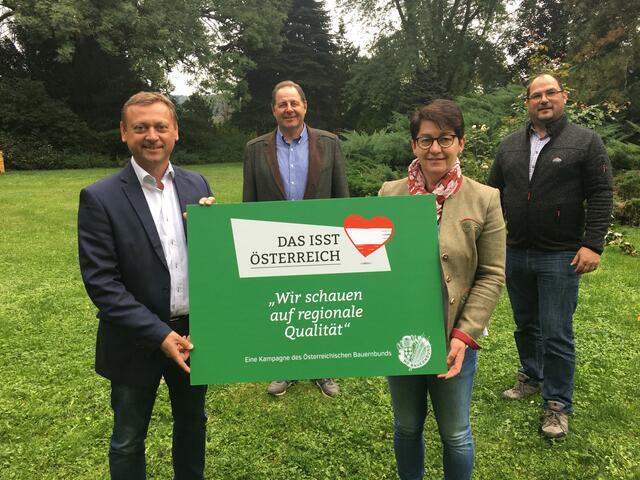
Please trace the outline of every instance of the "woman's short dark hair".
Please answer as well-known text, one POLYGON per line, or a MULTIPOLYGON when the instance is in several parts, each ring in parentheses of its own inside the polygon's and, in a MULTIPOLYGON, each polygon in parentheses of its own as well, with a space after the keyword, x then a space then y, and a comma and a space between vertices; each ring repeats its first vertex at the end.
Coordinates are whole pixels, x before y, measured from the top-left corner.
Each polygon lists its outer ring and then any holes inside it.
POLYGON ((464 119, 460 108, 454 101, 443 99, 437 99, 428 104, 417 111, 413 114, 410 120, 410 131, 412 139, 416 141, 422 121, 431 121, 438 125, 439 128, 443 130, 449 128, 453 129, 457 137, 461 140, 464 136, 464 119))

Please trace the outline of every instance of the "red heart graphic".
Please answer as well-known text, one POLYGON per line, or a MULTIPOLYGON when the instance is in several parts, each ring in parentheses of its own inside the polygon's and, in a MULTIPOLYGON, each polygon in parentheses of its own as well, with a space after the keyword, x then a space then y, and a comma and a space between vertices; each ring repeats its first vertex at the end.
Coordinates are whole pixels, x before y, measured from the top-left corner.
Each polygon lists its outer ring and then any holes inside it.
POLYGON ((386 217, 381 216, 368 220, 356 214, 351 214, 343 221, 343 226, 348 237, 358 251, 365 257, 371 254, 387 243, 392 238, 394 227, 393 222, 386 217))

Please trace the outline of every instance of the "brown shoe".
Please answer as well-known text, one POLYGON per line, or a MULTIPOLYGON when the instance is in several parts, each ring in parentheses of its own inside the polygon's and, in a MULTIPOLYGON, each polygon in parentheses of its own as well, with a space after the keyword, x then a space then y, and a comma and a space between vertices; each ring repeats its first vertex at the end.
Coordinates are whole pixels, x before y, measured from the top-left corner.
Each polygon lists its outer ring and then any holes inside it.
POLYGON ((543 436, 552 439, 563 439, 569 433, 568 418, 568 414, 562 411, 564 407, 563 403, 555 401, 549 401, 541 420, 541 432, 543 436))
POLYGON ((502 393, 503 398, 511 400, 519 400, 536 393, 540 392, 540 384, 532 382, 528 376, 519 372, 517 376, 517 380, 514 386, 502 393))

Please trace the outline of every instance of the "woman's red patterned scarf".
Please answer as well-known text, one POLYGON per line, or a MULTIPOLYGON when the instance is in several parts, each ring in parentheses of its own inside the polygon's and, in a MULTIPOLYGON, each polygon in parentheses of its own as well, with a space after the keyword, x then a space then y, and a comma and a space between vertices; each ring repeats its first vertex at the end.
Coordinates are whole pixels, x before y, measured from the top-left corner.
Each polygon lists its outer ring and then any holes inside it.
POLYGON ((440 222, 443 206, 446 199, 458 191, 461 185, 463 177, 461 171, 459 158, 454 165, 438 182, 432 192, 426 191, 426 180, 421 170, 419 161, 416 157, 411 163, 408 168, 408 184, 410 195, 423 195, 433 193, 436 197, 437 217, 438 224, 440 222))

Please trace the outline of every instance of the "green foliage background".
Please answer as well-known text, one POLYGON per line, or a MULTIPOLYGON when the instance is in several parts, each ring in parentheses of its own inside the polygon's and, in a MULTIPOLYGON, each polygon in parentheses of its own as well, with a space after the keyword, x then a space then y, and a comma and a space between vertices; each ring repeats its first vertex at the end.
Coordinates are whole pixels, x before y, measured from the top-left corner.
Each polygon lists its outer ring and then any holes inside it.
MULTIPOLYGON (((77 263, 76 218, 79 189, 115 171, 105 169, 11 172, 0 176, 0 337, 2 383, 0 387, 0 479, 102 479, 108 477, 107 452, 111 423, 108 382, 93 373, 96 328, 95 310, 83 288, 77 263)), ((500 392, 514 382, 517 363, 510 307, 504 294, 493 317, 488 338, 483 339, 471 413, 476 445, 476 480, 540 479, 611 480, 640 478, 640 423, 640 384, 637 380, 637 346, 640 342, 640 294, 637 281, 639 258, 622 255, 618 248, 607 248, 600 269, 583 277, 575 322, 577 349, 575 412, 571 420, 571 435, 563 442, 548 442, 537 434, 540 398, 515 403, 501 400, 500 392)), ((342 394, 333 400, 325 397, 309 382, 298 383, 284 398, 272 399, 265 392, 265 383, 211 386, 207 398, 208 423, 206 477, 213 480, 266 479, 299 480, 379 480, 396 478, 392 444, 392 415, 387 385, 383 378, 340 379, 342 394)), ((171 414, 165 386, 160 386, 147 443, 148 478, 171 478, 171 414)), ((220 202, 235 202, 241 199, 241 164, 198 165, 197 170, 207 176, 220 202)), ((426 424, 426 478, 442 478, 441 460, 435 422, 430 415, 426 424)), ((640 245, 640 229, 625 228, 624 234, 640 245)))
MULTIPOLYGON (((437 97, 454 97, 466 116, 468 142, 462 160, 464 174, 483 181, 502 137, 525 124, 522 80, 540 68, 560 72, 573 100, 567 111, 574 120, 598 131, 604 138, 616 174, 616 219, 640 226, 640 3, 626 0, 523 0, 513 16, 507 16, 505 0, 338 0, 339 4, 370 22, 379 33, 365 56, 346 40, 345 27, 335 36, 328 31, 322 2, 307 0, 198 0, 172 1, 0 0, 0 146, 11 173, 0 175, 0 383, 0 479, 107 478, 106 452, 111 424, 107 383, 93 373, 95 309, 86 296, 79 276, 75 243, 77 201, 79 189, 114 170, 68 170, 64 168, 115 167, 129 157, 117 133, 120 106, 129 95, 143 88, 170 92, 167 73, 177 66, 194 75, 201 90, 181 107, 181 143, 172 160, 180 164, 219 163, 196 167, 210 179, 219 202, 240 201, 242 152, 246 141, 271 122, 268 103, 249 108, 250 99, 268 98, 271 88, 260 72, 269 71, 271 81, 291 75, 308 87, 310 114, 342 134, 351 191, 356 196, 375 195, 382 181, 401 177, 411 157, 406 116, 417 106, 437 97), (229 124, 227 112, 213 122, 221 105, 250 119, 229 124), (292 70, 288 56, 302 52, 292 70), (514 64, 505 62, 511 47, 514 64), (394 12, 401 22, 388 22, 394 12)), ((570 437, 563 443, 548 443, 537 435, 538 399, 512 404, 500 400, 500 392, 514 381, 516 362, 510 306, 503 295, 483 347, 471 410, 477 449, 476 479, 640 479, 639 383, 637 374, 640 309, 638 258, 624 255, 619 247, 609 247, 597 272, 584 276, 575 324, 578 349, 575 408, 570 437)), ((208 396, 207 478, 216 479, 395 479, 390 401, 384 378, 342 379, 342 396, 328 401, 309 383, 298 384, 283 400, 268 399, 263 383, 212 387, 208 396)), ((165 389, 161 387, 147 446, 150 478, 170 478, 170 413, 165 389)), ((427 478, 442 476, 435 421, 427 419, 427 478)), ((633 244, 640 245, 640 230, 621 226, 618 231, 633 244)))
MULTIPOLYGON (((498 146, 505 137, 526 125, 528 118, 524 102, 525 89, 516 85, 509 85, 485 94, 463 95, 455 98, 464 114, 466 143, 460 158, 463 174, 484 183, 493 162, 498 146)), ((619 116, 620 112, 613 104, 589 105, 571 101, 567 106, 566 112, 571 121, 595 130, 601 135, 611 159, 616 197, 614 216, 618 223, 640 226, 640 195, 635 185, 640 184, 640 146, 634 142, 634 132, 640 132, 640 127, 631 122, 622 122, 619 116)), ((406 176, 406 168, 414 157, 411 151, 408 116, 394 112, 385 128, 368 133, 363 131, 347 131, 342 134, 343 150, 347 159, 347 172, 353 195, 375 195, 382 181, 406 176)))

